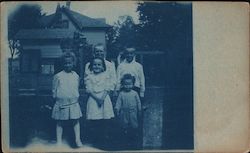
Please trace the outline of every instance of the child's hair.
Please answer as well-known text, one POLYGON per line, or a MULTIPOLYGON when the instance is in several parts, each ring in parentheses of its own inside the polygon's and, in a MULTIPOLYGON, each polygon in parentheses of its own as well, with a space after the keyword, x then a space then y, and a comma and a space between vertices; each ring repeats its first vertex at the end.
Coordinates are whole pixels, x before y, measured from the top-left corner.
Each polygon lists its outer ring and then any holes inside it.
POLYGON ((124 81, 127 80, 132 80, 134 86, 135 81, 135 77, 130 74, 127 74, 123 75, 123 76, 121 80, 121 85, 124 85, 124 81))
POLYGON ((100 47, 102 47, 105 52, 105 48, 104 44, 100 43, 99 43, 93 46, 93 52, 94 52, 100 47))
POLYGON ((106 71, 106 65, 104 59, 99 57, 96 57, 92 58, 90 62, 89 69, 91 72, 93 69, 93 64, 95 59, 100 59, 102 61, 103 67, 103 72, 106 71))
POLYGON ((124 50, 124 55, 129 54, 127 53, 131 52, 135 54, 136 51, 134 47, 126 47, 124 50))
POLYGON ((68 38, 65 38, 61 40, 60 43, 60 48, 63 49, 72 49, 73 44, 72 39, 68 38))
POLYGON ((61 57, 62 61, 63 62, 64 62, 66 58, 72 58, 74 65, 76 61, 76 57, 74 53, 72 52, 66 52, 64 53, 63 53, 61 57))

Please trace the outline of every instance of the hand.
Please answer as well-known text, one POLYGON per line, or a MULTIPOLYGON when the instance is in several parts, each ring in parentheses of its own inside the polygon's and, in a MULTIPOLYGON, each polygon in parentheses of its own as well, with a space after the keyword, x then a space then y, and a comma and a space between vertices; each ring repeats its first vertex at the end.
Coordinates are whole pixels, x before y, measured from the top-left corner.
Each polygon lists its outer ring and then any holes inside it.
POLYGON ((105 100, 99 99, 97 99, 98 108, 99 107, 101 107, 103 105, 104 101, 105 100))
POLYGON ((144 92, 140 92, 140 97, 143 98, 144 98, 144 92))

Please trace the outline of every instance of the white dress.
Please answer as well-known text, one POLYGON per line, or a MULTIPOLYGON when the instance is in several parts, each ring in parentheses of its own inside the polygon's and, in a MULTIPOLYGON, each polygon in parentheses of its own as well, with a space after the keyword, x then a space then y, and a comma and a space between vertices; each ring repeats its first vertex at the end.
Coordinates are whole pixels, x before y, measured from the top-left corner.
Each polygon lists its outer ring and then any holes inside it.
MULTIPOLYGON (((109 95, 107 95, 101 107, 99 107, 95 99, 93 99, 90 95, 87 102, 86 117, 89 120, 109 119, 111 119, 113 116, 114 118, 114 113, 113 108, 109 95)), ((88 93, 90 92, 94 93, 101 98, 103 94, 106 91, 104 90, 109 91, 110 87, 109 86, 109 78, 107 74, 108 73, 103 72, 98 74, 90 73, 85 79, 86 90, 88 93)))
POLYGON ((78 91, 79 83, 79 76, 73 71, 69 73, 64 72, 66 71, 61 71, 54 76, 52 90, 53 96, 56 100, 56 102, 53 108, 52 113, 52 118, 56 120, 62 120, 79 119, 82 115, 81 109, 78 101, 79 95, 79 89, 78 91))
MULTIPOLYGON (((109 90, 114 90, 116 86, 117 82, 116 77, 116 71, 114 63, 107 61, 109 60, 104 60, 106 66, 106 70, 105 73, 107 73, 108 77, 109 86, 109 90)), ((89 74, 94 73, 90 71, 89 68, 90 63, 88 62, 85 66, 85 76, 86 78, 89 74)))

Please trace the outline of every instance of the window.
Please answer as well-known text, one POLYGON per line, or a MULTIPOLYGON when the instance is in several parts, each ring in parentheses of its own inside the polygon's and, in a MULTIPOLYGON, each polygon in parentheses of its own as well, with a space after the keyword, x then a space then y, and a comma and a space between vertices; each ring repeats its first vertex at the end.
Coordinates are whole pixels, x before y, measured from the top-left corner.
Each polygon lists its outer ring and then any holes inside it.
POLYGON ((54 74, 54 65, 41 65, 41 73, 44 74, 54 74))
POLYGON ((41 74, 50 75, 52 74, 53 75, 55 71, 54 64, 54 60, 52 59, 42 59, 41 66, 41 74))
POLYGON ((69 21, 67 20, 59 20, 51 27, 53 28, 57 28, 64 29, 69 28, 69 21))

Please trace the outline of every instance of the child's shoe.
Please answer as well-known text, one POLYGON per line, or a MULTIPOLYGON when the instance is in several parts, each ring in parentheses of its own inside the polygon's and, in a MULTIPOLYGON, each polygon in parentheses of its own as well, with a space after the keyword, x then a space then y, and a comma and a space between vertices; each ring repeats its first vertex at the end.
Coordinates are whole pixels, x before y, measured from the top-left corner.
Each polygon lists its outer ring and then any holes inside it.
POLYGON ((56 143, 56 147, 61 147, 63 145, 62 141, 57 141, 56 143))
POLYGON ((80 141, 76 141, 76 147, 79 148, 83 146, 82 142, 80 141))

